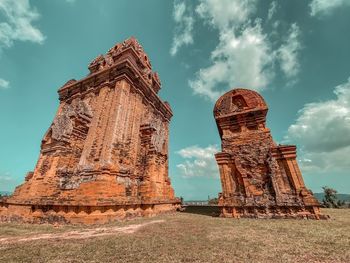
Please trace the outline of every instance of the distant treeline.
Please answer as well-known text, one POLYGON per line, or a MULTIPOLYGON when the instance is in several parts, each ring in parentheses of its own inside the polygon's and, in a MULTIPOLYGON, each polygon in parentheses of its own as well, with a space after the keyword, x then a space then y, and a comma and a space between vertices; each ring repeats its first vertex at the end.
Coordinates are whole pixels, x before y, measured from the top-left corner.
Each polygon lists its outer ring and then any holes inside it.
MULTIPOLYGON (((336 194, 337 199, 342 201, 349 202, 350 202, 350 194, 336 194)), ((324 200, 325 194, 323 193, 314 193, 315 198, 319 199, 317 200, 321 202, 324 200)))

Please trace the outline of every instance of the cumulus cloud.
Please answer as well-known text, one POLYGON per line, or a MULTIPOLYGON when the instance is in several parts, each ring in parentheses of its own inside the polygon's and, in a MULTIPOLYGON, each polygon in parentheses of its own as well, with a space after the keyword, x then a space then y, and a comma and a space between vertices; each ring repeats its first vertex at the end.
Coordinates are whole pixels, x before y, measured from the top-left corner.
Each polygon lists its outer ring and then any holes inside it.
POLYGON ((283 71, 285 75, 289 78, 296 76, 299 72, 300 66, 298 58, 298 54, 301 48, 300 37, 300 29, 297 25, 296 23, 293 23, 288 33, 288 37, 285 40, 285 41, 280 47, 277 52, 277 55, 280 61, 281 70, 283 71))
POLYGON ((212 64, 208 67, 200 69, 196 74, 195 78, 189 81, 189 85, 193 89, 194 93, 214 101, 220 96, 223 91, 219 86, 225 86, 225 89, 235 86, 243 86, 255 89, 261 89, 268 83, 270 76, 270 72, 267 66, 271 63, 270 50, 270 45, 267 40, 267 36, 262 32, 261 21, 257 20, 252 23, 249 19, 251 14, 255 13, 257 0, 201 0, 196 9, 198 15, 214 28, 219 31, 219 43, 211 55, 212 64))
POLYGON ((0 78, 0 89, 5 89, 9 88, 9 81, 3 80, 5 79, 0 78))
POLYGON ((238 36, 233 30, 224 30, 220 32, 219 44, 211 54, 212 63, 209 67, 198 70, 195 80, 190 80, 189 83, 195 94, 201 95, 214 101, 220 96, 223 91, 217 88, 221 85, 225 85, 226 89, 235 86, 241 86, 259 90, 263 89, 267 84, 271 76, 271 72, 268 67, 272 61, 271 48, 266 36, 262 31, 260 20, 253 26, 246 26, 238 36))
MULTIPOLYGON (((2 49, 11 47, 15 41, 28 41, 41 44, 44 42, 45 38, 41 31, 33 25, 33 22, 39 19, 40 16, 38 12, 35 8, 30 6, 29 0, 0 0, 0 15, 3 15, 4 21, 0 23, 0 54, 2 49)), ((0 78, 0 89, 4 89, 9 88, 9 82, 5 80, 0 78)))
POLYGON ((299 115, 295 123, 289 127, 286 139, 289 142, 295 142, 301 146, 301 157, 302 165, 305 170, 334 171, 348 169, 350 168, 350 114, 350 77, 347 82, 334 88, 334 93, 337 97, 331 100, 320 102, 308 103, 299 111, 299 115))
POLYGON ((194 145, 195 146, 190 146, 180 150, 181 151, 175 152, 178 154, 184 159, 185 159, 183 163, 178 164, 177 167, 182 177, 217 177, 219 173, 218 169, 214 155, 215 153, 219 152, 219 148, 215 145, 210 145, 204 148, 194 145))
POLYGON ((28 41, 41 44, 45 38, 39 29, 35 27, 32 23, 37 20, 38 20, 40 16, 36 9, 30 6, 29 0, 0 0, 0 12, 5 16, 5 22, 0 23, 0 47, 11 47, 14 41, 28 41))
MULTIPOLYGON (((256 12, 258 0, 200 0, 195 10, 201 21, 218 31, 218 43, 215 49, 211 53, 209 66, 201 68, 196 72, 194 77, 189 80, 189 85, 195 94, 214 101, 224 92, 228 89, 239 86, 259 90, 265 89, 274 77, 275 65, 280 65, 281 69, 289 79, 295 78, 299 70, 298 55, 300 48, 299 27, 293 23, 287 37, 279 39, 277 44, 269 38, 272 37, 265 33, 262 26, 263 24, 261 19, 252 19, 256 12)), ((267 16, 267 20, 270 20, 277 11, 277 1, 272 1, 267 16)))
POLYGON ((314 0, 310 3, 311 13, 310 11, 311 16, 321 15, 325 15, 329 14, 339 7, 347 5, 348 6, 350 6, 350 0, 314 0))
POLYGON ((257 0, 200 0, 200 4, 197 6, 196 11, 200 16, 200 17, 209 21, 214 28, 218 28, 222 30, 227 29, 241 25, 246 22, 246 21, 251 14, 255 12, 257 0))
POLYGON ((190 9, 186 5, 184 1, 175 1, 174 4, 173 18, 176 24, 175 32, 172 45, 170 52, 171 56, 175 56, 181 46, 188 45, 193 43, 193 28, 194 20, 191 14, 191 13, 190 9))

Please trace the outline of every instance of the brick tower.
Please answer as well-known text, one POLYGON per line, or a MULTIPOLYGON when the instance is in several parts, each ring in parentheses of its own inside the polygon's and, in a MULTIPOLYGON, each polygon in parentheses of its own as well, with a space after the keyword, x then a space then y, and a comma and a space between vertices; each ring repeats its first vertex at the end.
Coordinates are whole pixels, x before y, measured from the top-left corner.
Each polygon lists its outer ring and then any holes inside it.
POLYGON ((319 211, 319 204, 310 191, 305 187, 302 176, 296 161, 296 147, 291 145, 275 145, 269 130, 265 125, 268 108, 263 98, 255 91, 244 89, 233 89, 219 98, 214 106, 214 115, 222 142, 222 152, 215 155, 219 167, 222 186, 222 191, 219 195, 219 205, 221 209, 221 216, 226 217, 293 218, 309 218, 314 219, 325 218, 319 211))
POLYGON ((57 113, 42 141, 39 159, 33 172, 28 173, 23 184, 17 187, 13 195, 0 205, 0 218, 7 220, 19 220, 31 222, 57 221, 77 223, 104 223, 115 219, 133 216, 153 215, 161 212, 174 211, 180 202, 175 198, 168 174, 168 147, 169 125, 172 114, 170 106, 167 102, 163 102, 157 94, 161 86, 158 74, 152 71, 150 62, 142 47, 134 37, 114 46, 104 55, 100 55, 90 63, 88 76, 78 81, 71 80, 58 90, 60 103, 57 113))

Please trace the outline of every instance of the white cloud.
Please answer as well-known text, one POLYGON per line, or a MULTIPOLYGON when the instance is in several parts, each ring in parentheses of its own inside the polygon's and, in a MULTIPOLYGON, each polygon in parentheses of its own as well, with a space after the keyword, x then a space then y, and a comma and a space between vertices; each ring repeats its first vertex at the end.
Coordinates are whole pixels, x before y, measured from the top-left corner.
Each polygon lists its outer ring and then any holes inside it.
MULTIPOLYGON (((0 0, 0 15, 2 14, 5 21, 0 23, 0 54, 3 47, 4 48, 8 48, 12 46, 15 41, 28 41, 41 44, 44 42, 45 38, 41 31, 32 24, 34 21, 38 20, 40 16, 38 12, 35 8, 31 7, 28 0, 0 0)), ((4 89, 9 88, 9 82, 5 80, 0 78, 0 89, 4 89)))
MULTIPOLYGON (((274 77, 275 64, 279 63, 282 71, 292 84, 299 71, 298 54, 301 48, 300 39, 300 30, 296 23, 292 24, 287 37, 278 39, 276 43, 269 38, 274 34, 268 35, 263 31, 261 19, 252 20, 252 15, 256 13, 257 4, 257 0, 201 0, 196 9, 196 13, 208 24, 219 31, 219 43, 211 54, 211 65, 207 67, 199 69, 194 78, 189 81, 189 85, 196 94, 214 101, 224 92, 228 89, 235 87, 245 87, 257 90, 261 90, 265 89, 274 77)), ((273 16, 277 11, 277 1, 272 1, 268 11, 267 20, 271 20, 273 16)))
POLYGON ((198 71, 194 80, 190 80, 189 83, 195 94, 201 95, 209 98, 214 101, 220 96, 223 91, 218 88, 221 85, 225 85, 225 88, 231 88, 235 86, 241 86, 259 90, 263 89, 268 83, 271 76, 271 72, 268 67, 271 63, 273 59, 271 55, 271 48, 266 36, 262 31, 260 20, 253 26, 247 26, 242 30, 240 35, 235 34, 234 29, 220 31, 219 43, 211 55, 212 65, 206 68, 201 69, 198 71))
POLYGON ((277 9, 278 5, 276 1, 274 1, 270 3, 270 6, 268 12, 268 18, 266 19, 271 20, 274 15, 277 11, 277 9))
POLYGON ((188 45, 193 43, 193 28, 194 20, 188 7, 184 2, 179 1, 175 1, 174 6, 173 17, 176 24, 175 33, 173 40, 173 43, 171 48, 170 53, 173 57, 178 52, 179 48, 185 45, 188 45))
MULTIPOLYGON (((271 22, 274 29, 270 35, 265 33, 262 26, 264 24, 261 19, 253 19, 253 15, 256 15, 258 0, 199 0, 199 3, 195 9, 195 13, 204 24, 208 25, 218 31, 218 43, 215 49, 211 53, 209 66, 203 67, 198 70, 193 78, 188 81, 189 85, 195 94, 214 101, 223 93, 228 89, 235 87, 245 87, 257 90, 261 90, 265 89, 275 76, 275 65, 279 65, 290 83, 294 83, 300 68, 298 59, 298 55, 301 48, 300 39, 300 30, 296 23, 292 24, 287 36, 276 37, 279 22, 271 20, 278 8, 277 1, 271 2, 266 19, 271 22)), ((186 10, 185 3, 175 2, 174 17, 175 21, 182 21, 186 10)), ((171 54, 176 54, 178 48, 184 42, 178 42, 181 44, 173 46, 171 54)), ((190 33, 190 43, 193 43, 193 37, 190 33)), ((193 25, 191 24, 191 33, 193 25)), ((176 39, 177 35, 173 38, 176 39)))
POLYGON ((14 41, 28 41, 41 44, 45 38, 39 29, 35 27, 32 23, 37 20, 38 20, 40 16, 36 9, 30 6, 29 0, 0 0, 0 12, 5 16, 5 22, 0 23, 0 47, 11 47, 14 41))
POLYGON ((340 7, 344 5, 346 5, 350 6, 350 0, 314 0, 310 3, 311 13, 310 11, 311 16, 322 15, 330 14, 331 12, 340 7))
POLYGON ((189 85, 193 89, 194 93, 214 101, 227 89, 237 86, 241 86, 259 90, 263 89, 268 83, 271 77, 271 72, 268 67, 274 59, 271 55, 271 47, 269 42, 267 36, 263 33, 260 20, 251 21, 250 17, 256 10, 256 0, 201 0, 196 9, 197 14, 207 23, 219 31, 219 43, 211 55, 211 60, 212 64, 208 67, 200 69, 196 74, 195 78, 189 81, 189 85), (225 86, 224 90, 219 87, 225 86))
POLYGON ((186 177, 204 177, 202 176, 211 177, 218 177, 219 172, 218 171, 218 167, 215 158, 214 154, 220 151, 216 145, 210 145, 205 148, 202 148, 198 146, 194 145, 180 150, 181 151, 175 152, 185 159, 183 163, 178 164, 177 167, 180 172, 181 176, 186 177))
POLYGON ((277 55, 280 61, 280 63, 281 69, 288 78, 294 77, 298 74, 300 67, 300 65, 298 59, 298 54, 301 48, 300 37, 300 29, 297 25, 296 23, 293 23, 288 33, 288 36, 285 41, 280 47, 277 52, 277 55))
POLYGON ((0 79, 0 89, 5 89, 9 88, 9 82, 1 78, 0 79))
POLYGON ((306 104, 299 112, 299 115, 295 123, 289 127, 286 139, 287 142, 295 142, 301 146, 301 156, 302 166, 305 170, 318 171, 332 171, 348 169, 350 168, 350 88, 350 77, 347 83, 337 86, 334 90, 336 98, 331 100, 306 104))
POLYGON ((202 18, 210 21, 211 25, 215 28, 224 29, 231 29, 231 28, 242 24, 246 22, 247 18, 256 10, 256 0, 200 0, 200 4, 197 6, 196 11, 200 16, 202 18))

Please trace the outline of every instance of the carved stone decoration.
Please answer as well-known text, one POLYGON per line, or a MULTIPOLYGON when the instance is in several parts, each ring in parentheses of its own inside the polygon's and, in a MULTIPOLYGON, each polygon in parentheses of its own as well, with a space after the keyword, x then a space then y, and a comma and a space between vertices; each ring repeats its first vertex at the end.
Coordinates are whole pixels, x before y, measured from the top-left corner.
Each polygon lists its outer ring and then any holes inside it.
POLYGON ((91 224, 102 223, 134 216, 151 216, 159 213, 175 211, 180 206, 180 200, 175 197, 168 173, 168 147, 169 125, 172 114, 170 105, 162 100, 157 94, 160 88, 160 80, 158 75, 152 71, 151 64, 143 49, 134 37, 117 44, 104 55, 100 55, 89 64, 90 75, 80 81, 70 80, 59 89, 60 106, 52 124, 42 140, 41 151, 35 170, 27 175, 24 183, 17 187, 13 195, 0 205, 0 218, 4 220, 21 220, 27 222, 58 222, 91 224))
POLYGON ((52 132, 52 139, 59 141, 68 141, 70 136, 73 131, 73 118, 82 117, 89 121, 92 117, 92 111, 90 105, 86 102, 80 99, 76 99, 70 104, 65 104, 62 109, 62 111, 58 114, 54 120, 51 128, 52 132))
POLYGON ((167 132, 166 127, 165 127, 160 119, 158 119, 151 125, 155 130, 154 136, 152 136, 151 142, 154 146, 157 152, 158 151, 159 153, 163 153, 164 145, 167 141, 167 132))
POLYGON ((222 151, 215 155, 219 167, 222 186, 222 191, 219 195, 219 204, 221 211, 221 216, 226 217, 291 218, 324 219, 328 217, 320 214, 318 201, 313 196, 311 192, 305 187, 302 176, 296 161, 296 147, 292 145, 275 145, 269 130, 265 125, 268 108, 263 98, 255 91, 244 89, 235 89, 226 93, 218 99, 214 108, 214 115, 222 142, 222 151))
POLYGON ((75 114, 88 117, 88 118, 92 118, 93 117, 93 113, 90 105, 84 100, 79 99, 74 101, 73 102, 74 110, 75 114))
POLYGON ((73 130, 73 123, 71 119, 71 117, 69 113, 69 110, 64 109, 63 112, 56 117, 51 128, 52 132, 52 138, 57 141, 68 140, 73 130))

